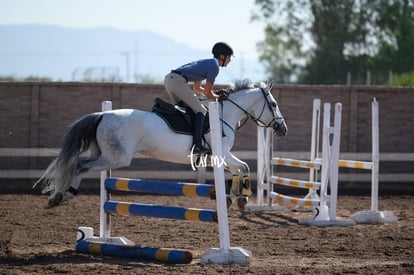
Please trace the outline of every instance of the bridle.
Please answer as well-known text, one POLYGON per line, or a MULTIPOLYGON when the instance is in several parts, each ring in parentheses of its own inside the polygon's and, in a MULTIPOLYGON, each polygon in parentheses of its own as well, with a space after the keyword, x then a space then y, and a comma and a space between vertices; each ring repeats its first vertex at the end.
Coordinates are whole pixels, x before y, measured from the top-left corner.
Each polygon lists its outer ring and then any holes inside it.
MULTIPOLYGON (((269 100, 270 91, 266 92, 264 88, 260 88, 260 90, 265 100, 261 111, 259 116, 257 117, 253 116, 252 114, 247 111, 237 103, 232 100, 233 99, 228 98, 225 100, 231 103, 238 108, 243 111, 246 116, 246 117, 251 119, 255 122, 257 126, 262 127, 269 127, 274 124, 278 120, 283 118, 282 116, 278 117, 275 113, 276 107, 277 107, 277 103, 271 102, 269 100), (263 115, 266 108, 266 106, 267 106, 270 112, 273 113, 273 119, 268 123, 267 124, 260 119, 263 115)), ((235 129, 234 129, 226 122, 221 118, 222 123, 223 123, 229 127, 235 133, 235 129)), ((238 129, 240 129, 247 121, 246 119, 242 125, 237 128, 238 129)))

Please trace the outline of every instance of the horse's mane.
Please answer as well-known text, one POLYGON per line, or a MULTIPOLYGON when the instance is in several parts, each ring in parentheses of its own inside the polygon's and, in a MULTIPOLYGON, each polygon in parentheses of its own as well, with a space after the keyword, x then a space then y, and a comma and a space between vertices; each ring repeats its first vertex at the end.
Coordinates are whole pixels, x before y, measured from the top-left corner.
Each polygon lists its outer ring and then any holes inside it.
POLYGON ((228 89, 230 93, 234 93, 239 91, 249 89, 253 89, 259 87, 263 87, 264 83, 254 83, 252 82, 248 79, 240 79, 242 80, 237 80, 229 86, 229 89, 228 89))

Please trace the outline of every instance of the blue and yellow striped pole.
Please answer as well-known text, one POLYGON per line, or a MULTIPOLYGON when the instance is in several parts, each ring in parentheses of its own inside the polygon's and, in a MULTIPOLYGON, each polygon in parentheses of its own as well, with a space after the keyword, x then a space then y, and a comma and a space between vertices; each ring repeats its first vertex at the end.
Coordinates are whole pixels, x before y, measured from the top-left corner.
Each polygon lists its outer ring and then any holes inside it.
POLYGON ((173 264, 186 264, 191 263, 193 257, 191 252, 184 250, 177 249, 157 248, 148 247, 135 245, 136 246, 127 246, 107 243, 101 242, 94 242, 90 240, 81 240, 75 245, 75 250, 82 253, 103 255, 138 259, 140 260, 159 261, 168 263, 173 264))
POLYGON ((147 193, 153 193, 167 195, 173 195, 193 197, 209 197, 213 199, 215 198, 215 190, 213 185, 205 184, 201 184, 181 182, 173 182, 153 180, 134 179, 122 178, 116 178, 110 177, 105 180, 105 187, 110 190, 131 191, 147 193))
POLYGON ((125 216, 132 216, 130 215, 153 217, 175 219, 196 221, 213 222, 217 222, 217 211, 215 210, 202 209, 171 206, 166 206, 150 204, 146 204, 125 202, 111 201, 107 201, 104 205, 104 210, 108 213, 117 214, 125 216))

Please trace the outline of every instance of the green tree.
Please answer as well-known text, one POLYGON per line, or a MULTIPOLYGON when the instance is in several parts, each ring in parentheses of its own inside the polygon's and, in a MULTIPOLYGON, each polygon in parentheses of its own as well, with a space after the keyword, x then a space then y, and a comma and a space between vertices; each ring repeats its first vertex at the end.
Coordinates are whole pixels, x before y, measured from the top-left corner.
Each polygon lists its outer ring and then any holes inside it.
MULTIPOLYGON (((346 59, 344 54, 345 50, 352 51, 357 47, 352 46, 353 42, 362 43, 361 34, 365 29, 363 24, 366 17, 364 13, 355 12, 355 1, 349 0, 338 1, 322 0, 311 1, 307 0, 256 0, 261 16, 256 13, 252 19, 259 20, 264 19, 267 26, 265 32, 265 41, 259 44, 260 60, 268 60, 267 70, 273 78, 280 79, 276 74, 295 74, 300 82, 311 83, 340 83, 345 81, 346 73, 346 59), (273 53, 273 58, 280 61, 268 59, 273 53)), ((284 75, 283 80, 289 79, 284 75)))
POLYGON ((311 2, 311 8, 313 16, 313 23, 310 29, 313 40, 316 46, 313 50, 312 58, 305 67, 305 71, 300 80, 306 83, 320 83, 331 84, 344 82, 346 74, 346 60, 343 54, 347 43, 351 42, 353 37, 353 31, 350 27, 352 18, 351 13, 353 1, 338 1, 320 0, 311 2))
POLYGON ((4 76, 0 75, 0 81, 5 82, 25 82, 23 81, 30 82, 51 82, 52 80, 52 79, 48 77, 34 76, 29 76, 22 78, 11 75, 8 75, 4 76))
POLYGON ((0 81, 3 82, 10 82, 19 81, 16 78, 16 77, 10 75, 6 75, 4 76, 0 75, 0 81))
POLYGON ((389 82, 390 87, 391 86, 414 86, 414 71, 412 71, 412 72, 394 76, 390 84, 389 82))
POLYGON ((384 83, 390 69, 398 73, 411 71, 414 67, 413 49, 414 45, 414 0, 344 0, 340 1, 320 0, 255 0, 257 9, 253 16, 253 20, 260 20, 266 22, 265 39, 258 44, 260 59, 265 65, 270 77, 282 82, 292 79, 292 74, 301 83, 341 84, 345 83, 347 72, 352 72, 353 81, 364 79, 368 70, 383 76, 380 80, 384 83))
POLYGON ((378 1, 379 3, 375 7, 375 11, 378 15, 375 22, 379 29, 379 34, 378 36, 381 42, 378 53, 373 60, 375 66, 388 68, 399 74, 404 73, 408 73, 414 69, 414 0, 396 0, 394 1, 378 1))
POLYGON ((53 80, 49 77, 47 77, 37 76, 32 75, 30 76, 25 77, 22 81, 33 82, 50 82, 53 80))
POLYGON ((278 82, 285 83, 298 76, 307 59, 307 54, 312 46, 307 43, 311 43, 308 30, 310 26, 306 20, 311 16, 307 0, 290 1, 262 0, 256 0, 256 4, 258 9, 252 16, 252 20, 260 20, 266 22, 265 37, 264 41, 258 43, 259 59, 265 66, 265 68, 268 73, 268 77, 278 82), (301 14, 294 12, 302 10, 301 14))
POLYGON ((277 35, 272 34, 275 30, 271 28, 266 28, 265 33, 266 31, 265 41, 258 43, 258 48, 261 53, 259 59, 264 65, 266 70, 271 78, 275 81, 281 83, 286 83, 290 82, 292 75, 299 72, 295 71, 299 68, 299 65, 295 63, 296 56, 298 56, 299 49, 295 41, 285 42, 277 35))

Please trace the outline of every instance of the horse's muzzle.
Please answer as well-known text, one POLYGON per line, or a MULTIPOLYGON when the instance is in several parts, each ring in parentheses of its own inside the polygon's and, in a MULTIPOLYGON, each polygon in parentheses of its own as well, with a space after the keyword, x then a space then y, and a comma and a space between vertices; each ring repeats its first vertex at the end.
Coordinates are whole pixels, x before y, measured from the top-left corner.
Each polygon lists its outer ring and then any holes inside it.
POLYGON ((280 122, 275 122, 273 126, 273 129, 276 136, 281 137, 286 136, 288 131, 287 126, 284 120, 280 122))

